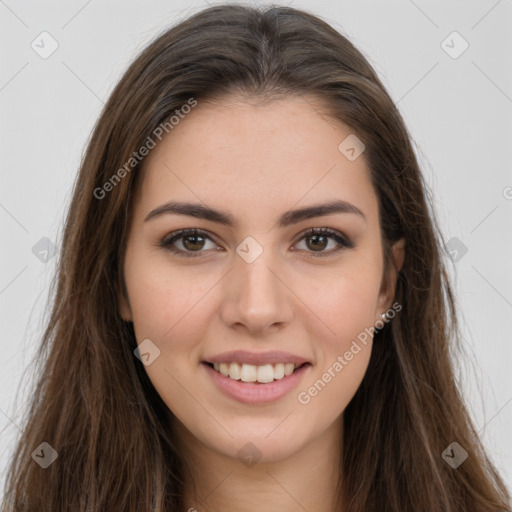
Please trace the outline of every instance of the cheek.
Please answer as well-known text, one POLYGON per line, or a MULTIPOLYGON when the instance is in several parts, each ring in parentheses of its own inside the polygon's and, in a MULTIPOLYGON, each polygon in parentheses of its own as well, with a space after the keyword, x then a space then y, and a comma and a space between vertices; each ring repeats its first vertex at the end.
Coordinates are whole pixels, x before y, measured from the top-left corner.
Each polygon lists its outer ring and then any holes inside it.
POLYGON ((312 330, 312 339, 323 339, 324 351, 332 355, 332 351, 344 350, 347 345, 361 333, 373 326, 376 319, 376 308, 378 303, 381 280, 381 269, 379 261, 367 260, 363 257, 353 257, 338 269, 330 272, 317 273, 315 278, 303 277, 297 283, 298 295, 302 298, 305 305, 301 312, 301 317, 310 319, 304 325, 312 327, 316 325, 319 330, 312 330))
POLYGON ((379 295, 381 276, 381 267, 378 259, 359 257, 350 260, 336 272, 316 280, 305 279, 301 297, 307 297, 307 306, 301 310, 302 324, 309 333, 309 338, 314 341, 314 347, 317 366, 310 378, 301 388, 302 395, 297 396, 299 403, 306 405, 311 402, 311 410, 329 408, 324 412, 331 421, 345 408, 357 390, 363 378, 370 360, 377 302, 379 295))
POLYGON ((136 339, 139 344, 148 338, 156 345, 158 356, 144 368, 155 389, 170 409, 185 422, 194 406, 191 394, 195 397, 201 396, 201 390, 194 389, 192 376, 197 367, 200 356, 200 341, 204 339, 212 310, 208 294, 216 280, 211 277, 200 276, 196 273, 172 268, 168 263, 156 261, 150 262, 150 258, 145 258, 145 265, 126 266, 127 274, 126 278, 136 339))
POLYGON ((373 283, 352 282, 348 280, 343 280, 338 283, 332 282, 329 291, 324 293, 325 297, 319 297, 314 302, 321 318, 329 328, 331 335, 334 337, 334 341, 356 335, 360 330, 373 325, 375 318, 375 309, 378 296, 378 287, 373 283))
POLYGON ((179 347, 186 343, 187 337, 186 333, 191 331, 190 318, 197 316, 203 309, 203 302, 214 282, 211 277, 203 276, 199 273, 172 267, 165 259, 147 257, 143 258, 144 265, 140 264, 141 258, 135 256, 133 260, 128 262, 126 266, 126 279, 132 312, 135 333, 138 341, 147 338, 154 339, 157 344, 163 347, 179 339, 181 343, 174 343, 179 347))
POLYGON ((332 282, 328 292, 319 293, 315 302, 315 312, 329 328, 320 331, 327 334, 320 335, 311 326, 320 324, 311 320, 309 330, 310 337, 315 343, 315 354, 317 365, 310 377, 303 384, 297 395, 297 401, 309 415, 319 418, 324 426, 329 425, 342 413, 357 391, 366 372, 371 355, 376 302, 378 295, 378 281, 369 276, 368 280, 344 278, 332 282))
MULTIPOLYGON (((145 365, 144 368, 157 391, 171 409, 178 411, 187 410, 190 406, 190 395, 183 390, 189 389, 191 376, 197 369, 201 354, 201 342, 208 335, 208 329, 216 310, 211 300, 215 293, 215 285, 219 280, 219 276, 211 272, 200 272, 171 266, 165 258, 157 257, 152 258, 150 254, 139 255, 132 253, 132 259, 126 259, 125 274, 136 340, 140 344, 147 339, 156 345, 155 351, 158 355, 151 364, 145 365)), ((195 390, 195 396, 201 396, 199 390, 195 390)))

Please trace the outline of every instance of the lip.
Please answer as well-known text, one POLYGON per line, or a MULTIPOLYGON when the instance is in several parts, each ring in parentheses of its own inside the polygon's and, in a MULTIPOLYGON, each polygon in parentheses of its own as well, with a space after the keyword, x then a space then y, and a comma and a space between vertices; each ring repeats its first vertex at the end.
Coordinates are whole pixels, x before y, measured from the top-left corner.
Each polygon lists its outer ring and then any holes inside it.
MULTIPOLYGON (((269 383, 247 382, 232 379, 223 375, 215 370, 204 361, 201 365, 205 370, 218 388, 229 397, 246 404, 263 404, 276 401, 283 397, 296 387, 312 366, 309 362, 302 361, 308 363, 298 368, 291 374, 282 378, 269 383)), ((226 362, 226 360, 215 360, 214 362, 226 362)), ((230 362, 238 362, 233 359, 229 359, 230 362)), ((293 362, 290 359, 286 362, 293 362)))
POLYGON ((305 363, 311 363, 311 361, 291 353, 280 351, 271 351, 258 353, 240 350, 234 351, 226 352, 204 359, 203 362, 214 363, 228 363, 235 362, 239 364, 248 364, 258 366, 268 364, 291 363, 299 366, 305 363))

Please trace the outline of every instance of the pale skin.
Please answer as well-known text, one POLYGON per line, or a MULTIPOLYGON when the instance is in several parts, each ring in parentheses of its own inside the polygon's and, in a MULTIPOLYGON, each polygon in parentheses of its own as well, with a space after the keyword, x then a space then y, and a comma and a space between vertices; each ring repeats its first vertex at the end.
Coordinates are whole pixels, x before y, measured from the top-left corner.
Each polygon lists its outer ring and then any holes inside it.
POLYGON ((345 367, 307 404, 298 402, 298 393, 311 387, 365 329, 373 326, 393 304, 397 275, 404 258, 404 239, 393 245, 393 261, 384 269, 377 198, 363 154, 351 162, 337 147, 352 132, 348 127, 323 116, 314 107, 314 98, 291 97, 261 106, 237 98, 199 105, 152 150, 145 162, 145 174, 135 202, 123 268, 129 300, 119 299, 122 319, 133 322, 137 343, 150 338, 161 354, 144 370, 176 419, 171 422, 192 472, 185 489, 185 510, 209 511, 338 511, 334 492, 341 475, 343 412, 357 390, 366 372, 373 344, 371 338, 345 367), (202 363, 208 357, 230 350, 266 351, 279 350, 302 356, 312 363, 296 388, 274 402, 264 404, 243 404, 218 390, 202 363), (171 200, 196 203, 232 214, 238 222, 232 227, 201 218, 167 213, 144 220, 150 211, 171 200), (276 221, 284 212, 339 199, 356 207, 362 213, 338 212, 303 220, 282 228, 276 221), (205 232, 200 240, 185 236, 174 241, 173 246, 197 257, 180 256, 157 244, 171 233, 193 227, 205 232), (309 228, 331 228, 354 243, 355 247, 344 247, 329 235, 316 242, 302 233, 309 228), (242 258, 235 249, 249 236, 264 250, 251 264, 242 258), (260 457, 256 464, 246 465, 237 454, 250 441, 260 457))

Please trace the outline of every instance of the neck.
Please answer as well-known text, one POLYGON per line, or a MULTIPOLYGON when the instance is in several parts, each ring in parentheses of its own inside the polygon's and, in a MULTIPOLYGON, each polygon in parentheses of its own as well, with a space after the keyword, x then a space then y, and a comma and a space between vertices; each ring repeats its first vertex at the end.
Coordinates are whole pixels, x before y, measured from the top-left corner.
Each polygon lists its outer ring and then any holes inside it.
POLYGON ((337 492, 341 477, 342 429, 342 415, 321 436, 288 457, 277 461, 266 461, 262 459, 251 466, 239 460, 225 455, 206 446, 192 435, 182 424, 176 421, 176 428, 183 450, 183 459, 189 468, 185 473, 185 486, 184 490, 185 508, 186 512, 233 512, 243 510, 247 512, 266 510, 278 510, 282 512, 310 511, 337 512, 341 510, 337 492))

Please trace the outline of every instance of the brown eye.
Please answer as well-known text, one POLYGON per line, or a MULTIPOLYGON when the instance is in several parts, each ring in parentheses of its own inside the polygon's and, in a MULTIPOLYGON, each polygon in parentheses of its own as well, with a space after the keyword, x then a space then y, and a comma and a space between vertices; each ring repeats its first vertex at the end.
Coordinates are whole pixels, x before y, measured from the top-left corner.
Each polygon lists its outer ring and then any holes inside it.
MULTIPOLYGON (((193 257, 200 256, 204 251, 206 241, 210 241, 213 243, 212 238, 202 231, 194 229, 189 230, 183 230, 174 234, 170 237, 166 237, 160 242, 160 246, 177 254, 189 257, 193 257), (182 248, 176 246, 176 243, 181 244, 182 248)), ((213 246, 219 248, 216 244, 213 246)))
MULTIPOLYGON (((168 236, 159 242, 159 246, 180 256, 191 257, 197 257, 209 250, 222 250, 206 232, 196 229, 188 229, 179 231, 168 236), (209 248, 206 245, 209 240, 214 246, 209 248)), ((354 243, 346 237, 337 231, 327 228, 313 228, 302 234, 299 242, 305 241, 306 248, 299 250, 304 250, 314 257, 319 256, 328 256, 339 251, 344 248, 351 248, 356 247, 354 243), (328 250, 330 242, 333 242, 333 247, 328 250)))
POLYGON ((320 251, 326 248, 328 244, 328 239, 325 235, 321 235, 315 234, 313 235, 308 235, 308 236, 304 238, 309 241, 306 243, 309 248, 315 251, 319 250, 320 251))
POLYGON ((204 246, 204 237, 199 234, 193 234, 189 235, 182 236, 182 243, 184 247, 188 250, 194 251, 200 249, 204 246))
POLYGON ((318 229, 312 228, 303 234, 300 241, 305 240, 306 251, 312 253, 312 256, 327 256, 337 252, 344 248, 352 248, 356 245, 350 240, 338 232, 329 228, 324 228, 318 229), (330 240, 335 241, 333 250, 326 250, 330 240))

